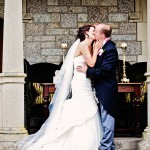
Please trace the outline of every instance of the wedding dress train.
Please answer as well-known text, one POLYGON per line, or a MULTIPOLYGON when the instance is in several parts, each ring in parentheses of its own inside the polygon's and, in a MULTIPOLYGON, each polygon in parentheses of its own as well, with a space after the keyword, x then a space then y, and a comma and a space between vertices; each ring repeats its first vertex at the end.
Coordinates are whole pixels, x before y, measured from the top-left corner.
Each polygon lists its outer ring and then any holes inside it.
MULTIPOLYGON (((86 74, 77 72, 74 68, 74 75, 71 83, 72 91, 72 98, 68 99, 64 102, 62 111, 59 117, 57 124, 53 130, 46 130, 43 136, 40 138, 35 142, 31 143, 27 146, 22 147, 21 150, 98 150, 98 149, 102 135, 102 131, 99 113, 96 100, 95 100, 91 86, 91 80, 87 78, 86 79, 86 74)), ((81 55, 82 56, 75 57, 74 60, 74 67, 75 69, 78 65, 80 65, 85 62, 83 56, 81 55)))

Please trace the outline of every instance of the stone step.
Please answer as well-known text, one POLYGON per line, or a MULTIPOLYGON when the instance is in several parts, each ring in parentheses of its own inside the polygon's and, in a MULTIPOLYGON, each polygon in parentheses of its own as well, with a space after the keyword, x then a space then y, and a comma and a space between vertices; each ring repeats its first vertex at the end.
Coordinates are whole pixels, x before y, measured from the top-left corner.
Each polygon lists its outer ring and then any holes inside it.
MULTIPOLYGON (((138 142, 142 141, 141 140, 141 138, 128 138, 121 137, 113 139, 115 140, 116 149, 114 150, 138 150, 138 142)), ((14 148, 14 144, 15 145, 17 144, 14 142, 0 142, 0 150, 17 150, 14 148)))
POLYGON ((116 149, 117 150, 138 150, 138 142, 142 141, 141 140, 141 138, 126 137, 125 138, 123 137, 117 137, 113 140, 115 141, 116 149))

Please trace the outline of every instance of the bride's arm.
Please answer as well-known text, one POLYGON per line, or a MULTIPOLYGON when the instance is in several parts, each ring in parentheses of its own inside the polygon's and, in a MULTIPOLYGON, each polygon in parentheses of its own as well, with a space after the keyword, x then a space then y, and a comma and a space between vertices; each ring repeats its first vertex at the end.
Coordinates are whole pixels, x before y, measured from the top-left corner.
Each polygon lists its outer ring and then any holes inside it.
POLYGON ((93 48, 93 54, 91 54, 89 48, 88 50, 88 46, 84 45, 78 45, 81 47, 79 47, 81 50, 81 52, 85 60, 85 61, 89 67, 94 67, 94 66, 96 62, 98 50, 99 49, 93 48))

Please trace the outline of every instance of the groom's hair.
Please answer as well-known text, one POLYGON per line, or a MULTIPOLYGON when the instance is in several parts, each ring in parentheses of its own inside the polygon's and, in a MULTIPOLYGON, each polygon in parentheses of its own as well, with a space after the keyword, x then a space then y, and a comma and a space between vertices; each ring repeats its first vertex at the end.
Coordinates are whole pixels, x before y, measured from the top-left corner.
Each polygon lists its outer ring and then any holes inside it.
POLYGON ((96 26, 94 27, 101 25, 100 30, 105 36, 106 38, 110 37, 112 33, 112 29, 110 25, 102 23, 96 23, 92 26, 96 26))
POLYGON ((110 26, 110 29, 103 29, 103 33, 104 33, 106 38, 110 37, 112 32, 112 28, 110 26))
POLYGON ((80 27, 77 32, 77 38, 76 36, 77 40, 79 37, 80 41, 84 41, 85 39, 85 35, 87 30, 88 32, 92 26, 93 27, 96 28, 92 25, 85 25, 81 27, 80 27))
POLYGON ((111 36, 112 30, 111 26, 106 24, 105 24, 101 31, 102 31, 102 32, 105 36, 107 38, 111 36))

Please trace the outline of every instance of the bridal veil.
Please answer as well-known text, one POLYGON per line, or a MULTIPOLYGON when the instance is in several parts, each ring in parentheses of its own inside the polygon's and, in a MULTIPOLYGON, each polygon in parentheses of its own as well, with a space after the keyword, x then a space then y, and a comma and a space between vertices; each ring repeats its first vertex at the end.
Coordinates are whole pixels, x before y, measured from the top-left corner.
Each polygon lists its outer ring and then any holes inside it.
POLYGON ((39 143, 44 142, 44 143, 49 142, 44 139, 50 140, 52 138, 53 132, 57 123, 59 117, 62 109, 63 107, 64 102, 67 98, 69 94, 71 86, 71 82, 73 75, 73 62, 76 50, 77 47, 80 41, 78 38, 73 44, 68 51, 67 55, 63 64, 59 72, 56 84, 55 83, 56 89, 56 90, 52 99, 52 101, 49 107, 50 114, 48 118, 41 127, 39 131, 34 134, 30 135, 29 135, 20 141, 19 142, 17 146, 17 149, 20 150, 25 150, 32 144, 38 141, 39 143), (47 135, 47 139, 46 137, 47 135))

